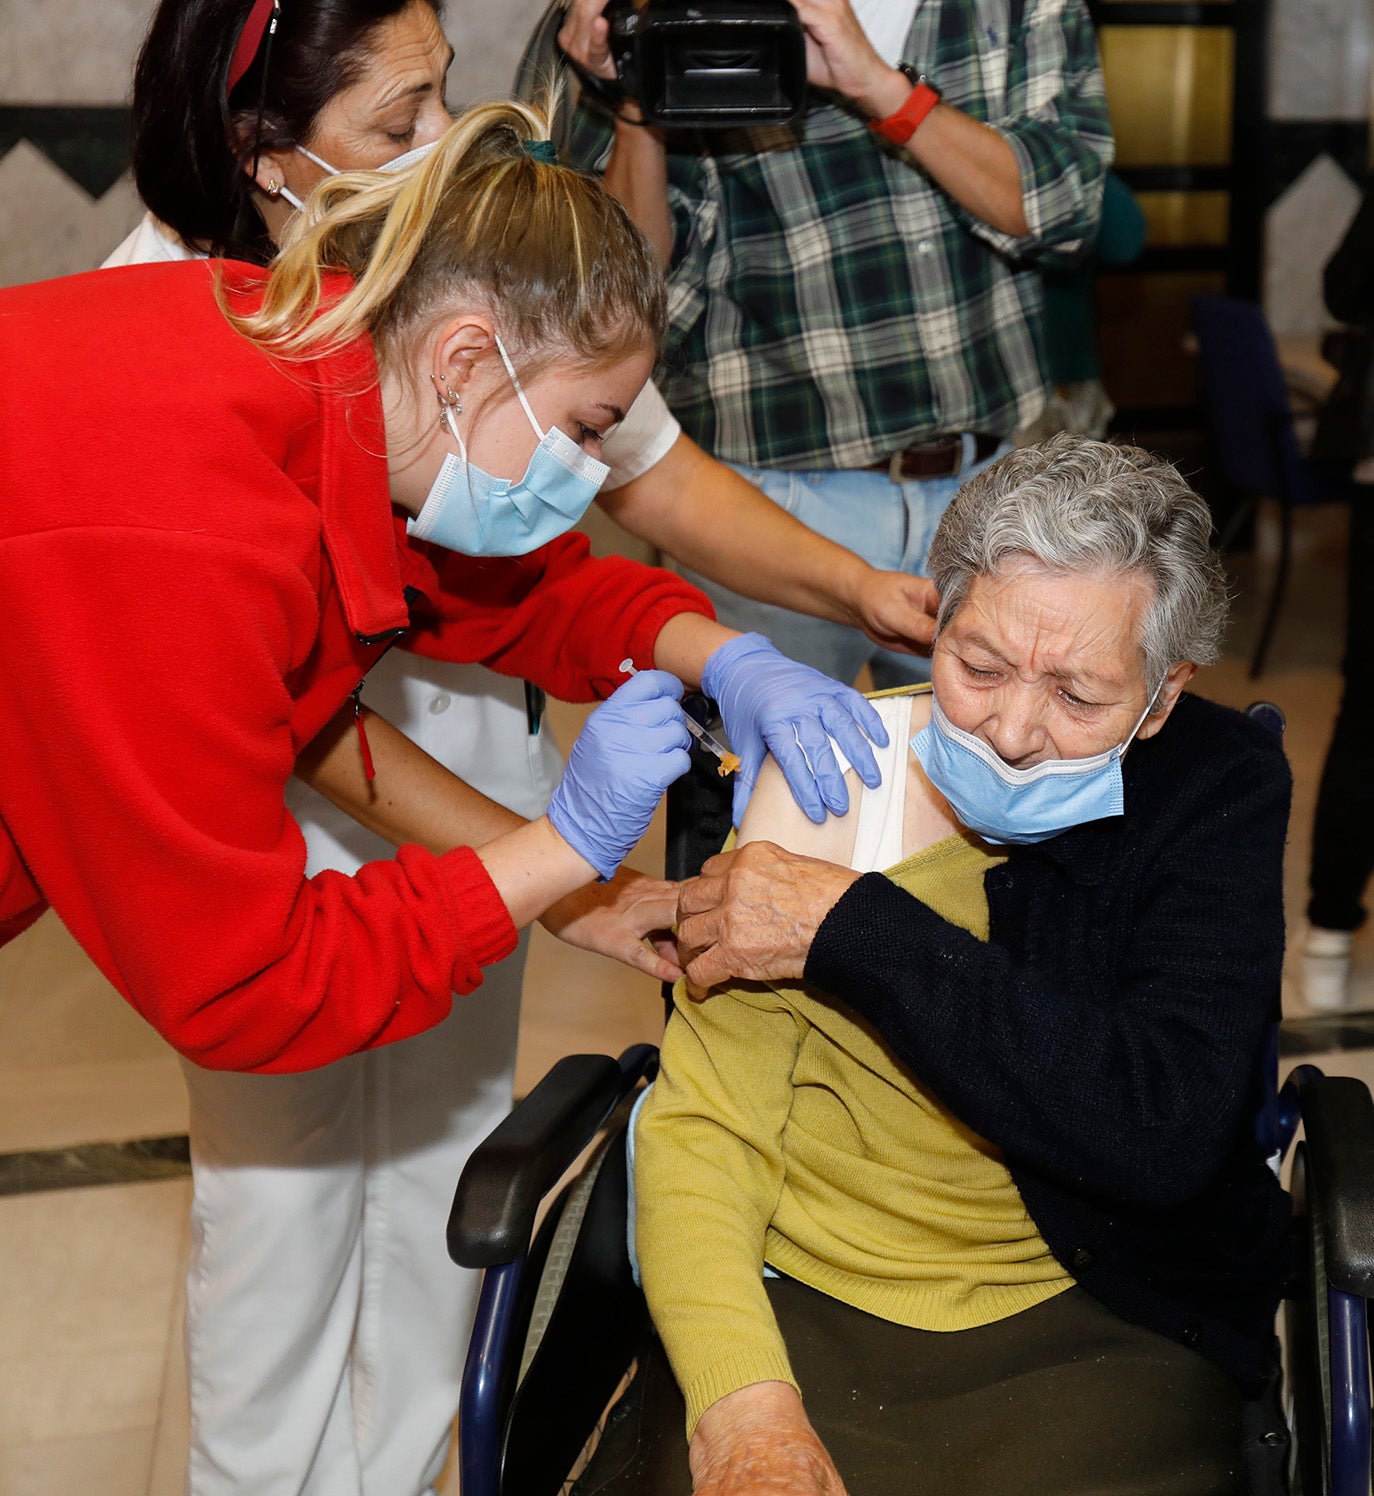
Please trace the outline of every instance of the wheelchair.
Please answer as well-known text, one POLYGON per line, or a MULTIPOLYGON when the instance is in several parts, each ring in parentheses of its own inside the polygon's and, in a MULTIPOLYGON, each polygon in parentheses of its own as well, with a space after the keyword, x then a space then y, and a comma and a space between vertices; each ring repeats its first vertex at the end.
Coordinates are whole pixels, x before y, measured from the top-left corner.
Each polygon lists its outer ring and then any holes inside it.
MULTIPOLYGON (((657 1069, 657 1049, 638 1044, 619 1056, 576 1055, 563 1058, 473 1153, 458 1184, 448 1228, 449 1253, 459 1265, 485 1271, 465 1372, 459 1418, 459 1459, 463 1496, 556 1496, 567 1489, 570 1475, 652 1331, 645 1302, 633 1279, 626 1239, 628 1199, 625 1136, 629 1107, 657 1069), (536 1230, 541 1204, 588 1146, 593 1150, 581 1173, 561 1189, 536 1230)), ((1292 1155, 1293 1265, 1282 1312, 1286 1350, 1281 1362, 1277 1337, 1270 1384, 1245 1410, 1245 1457, 1253 1496, 1369 1496, 1371 1467, 1371 1359, 1367 1302, 1374 1293, 1374 1100, 1363 1082, 1298 1065, 1279 1089, 1277 999, 1274 1025, 1257 1086, 1257 1137, 1276 1170, 1289 1152, 1300 1122, 1306 1135, 1292 1155)), ((692 771, 670 793, 666 876, 688 877, 725 841, 730 813, 712 760, 694 753, 692 771)), ((1260 702, 1249 713, 1279 732, 1285 724, 1278 708, 1260 702)))

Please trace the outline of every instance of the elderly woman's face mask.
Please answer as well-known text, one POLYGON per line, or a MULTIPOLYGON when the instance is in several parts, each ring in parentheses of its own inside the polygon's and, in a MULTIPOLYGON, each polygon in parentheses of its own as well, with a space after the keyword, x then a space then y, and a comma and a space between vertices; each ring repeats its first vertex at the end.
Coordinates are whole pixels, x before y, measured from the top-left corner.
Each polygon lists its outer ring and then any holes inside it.
MULTIPOLYGON (((931 782, 940 791, 961 823, 994 844, 1041 842, 1079 824, 1123 814, 1125 803, 1120 763, 1130 740, 1087 759, 1046 759, 1026 769, 1012 769, 981 740, 952 726, 935 700, 930 723, 910 743, 931 782)), ((1130 737, 1148 715, 1147 705, 1130 737)))
POLYGON ((1123 813, 1120 758, 1144 723, 1162 682, 1145 682, 1138 642, 1151 592, 1145 579, 1053 574, 1019 566, 998 577, 975 579, 968 597, 937 640, 934 667, 936 703, 931 723, 911 744, 928 776, 963 823, 993 842, 1041 841, 1079 823, 1123 813))

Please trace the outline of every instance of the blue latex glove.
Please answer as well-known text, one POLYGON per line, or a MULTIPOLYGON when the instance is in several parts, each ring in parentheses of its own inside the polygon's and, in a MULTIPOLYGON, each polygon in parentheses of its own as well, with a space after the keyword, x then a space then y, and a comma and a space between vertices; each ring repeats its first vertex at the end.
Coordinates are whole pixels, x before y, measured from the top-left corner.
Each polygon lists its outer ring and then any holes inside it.
POLYGON ((869 789, 882 781, 868 740, 885 747, 889 739, 876 710, 859 692, 781 654, 764 636, 751 633, 732 639, 711 654, 702 673, 702 688, 718 702, 732 747, 742 760, 734 787, 733 818, 739 824, 767 752, 773 753, 800 808, 814 822, 824 822, 827 813, 842 814, 848 809, 848 792, 830 743, 832 735, 869 789))
POLYGON ((689 736, 680 702, 683 684, 667 671, 642 671, 632 678, 591 714, 573 745, 565 772, 553 796, 548 815, 558 833, 606 879, 612 877, 622 860, 643 834, 667 787, 689 769, 689 736))

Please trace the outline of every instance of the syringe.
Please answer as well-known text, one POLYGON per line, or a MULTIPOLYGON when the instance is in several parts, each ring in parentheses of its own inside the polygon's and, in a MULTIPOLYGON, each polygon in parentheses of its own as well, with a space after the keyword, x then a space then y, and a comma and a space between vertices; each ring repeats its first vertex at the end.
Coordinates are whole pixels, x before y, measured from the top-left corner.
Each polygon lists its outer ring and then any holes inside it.
MULTIPOLYGON (((740 757, 728 749, 712 734, 693 719, 689 713, 683 713, 689 731, 703 749, 715 756, 718 761, 718 774, 722 777, 727 777, 739 769, 741 762, 740 757)), ((621 672, 632 676, 639 673, 629 657, 619 662, 621 672)))

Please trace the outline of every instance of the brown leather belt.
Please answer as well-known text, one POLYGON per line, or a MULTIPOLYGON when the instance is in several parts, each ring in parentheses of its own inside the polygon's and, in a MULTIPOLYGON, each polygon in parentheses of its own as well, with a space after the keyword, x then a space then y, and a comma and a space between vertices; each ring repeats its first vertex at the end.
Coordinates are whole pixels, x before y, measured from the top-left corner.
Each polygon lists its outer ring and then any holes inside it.
MULTIPOLYGON (((965 440, 962 434, 954 434, 917 444, 870 465, 865 470, 887 473, 894 483, 909 479, 927 479, 957 476, 965 467, 965 440)), ((972 433, 973 463, 985 462, 1002 444, 1003 438, 979 432, 972 433)))

